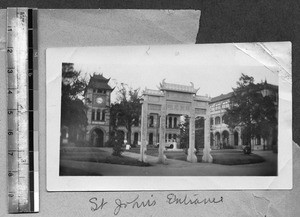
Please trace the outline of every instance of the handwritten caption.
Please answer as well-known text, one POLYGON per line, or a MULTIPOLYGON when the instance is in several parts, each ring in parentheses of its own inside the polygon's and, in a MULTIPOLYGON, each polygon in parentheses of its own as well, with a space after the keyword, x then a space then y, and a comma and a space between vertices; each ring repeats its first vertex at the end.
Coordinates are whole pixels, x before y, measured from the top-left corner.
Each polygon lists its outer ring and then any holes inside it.
POLYGON ((224 200, 222 196, 216 198, 214 197, 202 197, 198 194, 190 194, 192 195, 186 194, 182 195, 173 193, 166 194, 165 200, 157 200, 153 194, 147 197, 142 198, 139 194, 130 199, 123 199, 117 198, 113 201, 108 201, 104 198, 93 197, 89 199, 89 203, 91 211, 94 212, 103 210, 107 207, 113 205, 113 212, 115 216, 116 216, 122 212, 122 210, 131 209, 141 209, 149 207, 154 207, 160 204, 172 206, 176 205, 187 206, 193 205, 193 206, 197 205, 220 204, 224 202, 224 200))

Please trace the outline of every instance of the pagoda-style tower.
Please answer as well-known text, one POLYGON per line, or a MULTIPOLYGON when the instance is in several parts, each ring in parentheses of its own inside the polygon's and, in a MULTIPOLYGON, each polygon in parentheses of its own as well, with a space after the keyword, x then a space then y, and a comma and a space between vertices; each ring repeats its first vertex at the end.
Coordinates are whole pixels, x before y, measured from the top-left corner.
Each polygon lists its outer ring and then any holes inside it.
POLYGON ((105 146, 105 142, 109 139, 109 131, 110 113, 111 93, 113 90, 108 83, 110 79, 106 79, 102 74, 94 74, 94 75, 90 77, 90 80, 86 88, 85 95, 85 103, 88 108, 87 113, 88 122, 87 131, 87 137, 86 137, 89 142, 91 146, 101 147, 105 146))

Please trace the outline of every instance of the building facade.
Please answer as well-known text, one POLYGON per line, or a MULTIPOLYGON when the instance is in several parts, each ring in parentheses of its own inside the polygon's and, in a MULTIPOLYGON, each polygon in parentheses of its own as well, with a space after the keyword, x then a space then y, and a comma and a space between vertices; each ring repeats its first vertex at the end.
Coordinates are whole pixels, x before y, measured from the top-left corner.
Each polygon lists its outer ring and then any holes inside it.
POLYGON ((211 147, 214 149, 221 149, 229 147, 237 148, 241 148, 243 144, 242 145, 241 132, 241 127, 237 127, 233 130, 230 130, 226 122, 226 116, 225 118, 226 108, 229 108, 230 104, 230 99, 233 95, 233 92, 231 92, 227 94, 223 94, 219 96, 212 98, 210 102, 210 114, 211 136, 211 147))
MULTIPOLYGON (((212 98, 210 104, 210 110, 211 118, 210 116, 211 132, 211 146, 213 149, 236 148, 243 148, 246 144, 242 137, 242 126, 238 126, 231 130, 228 126, 226 122, 226 108, 229 108, 230 104, 230 100, 233 96, 233 92, 229 92, 231 93, 221 95, 216 97, 212 98)), ((251 139, 251 145, 252 149, 256 150, 260 150, 271 149, 273 144, 277 142, 277 132, 272 132, 269 138, 265 139, 260 136, 251 139)), ((278 120, 278 86, 269 84, 266 82, 261 84, 259 90, 263 96, 274 96, 275 100, 276 114, 278 120)))
MULTIPOLYGON (((110 131, 110 116, 111 94, 113 90, 108 84, 109 80, 102 76, 94 74, 90 79, 85 92, 85 103, 87 107, 87 113, 88 124, 86 128, 86 139, 91 146, 103 147, 109 139, 110 131)), ((229 93, 220 95, 216 97, 210 98, 206 96, 198 96, 194 93, 194 99, 199 101, 208 102, 210 113, 210 145, 212 149, 239 148, 244 148, 244 144, 242 136, 242 126, 238 126, 233 129, 229 129, 225 116, 226 110, 230 105, 230 100, 233 95, 233 91, 229 93)), ((182 122, 182 115, 175 113, 168 113, 165 119, 165 140, 166 144, 173 144, 173 148, 179 148, 180 123, 182 122)), ((147 131, 146 140, 148 145, 158 146, 160 139, 160 117, 159 113, 149 113, 147 117, 147 131)), ((152 99, 161 98, 166 94, 174 95, 180 102, 179 96, 184 95, 180 89, 192 88, 189 86, 164 83, 168 86, 169 90, 146 90, 145 94, 152 99)), ((251 145, 255 150, 262 149, 268 149, 274 141, 274 134, 272 138, 264 139, 260 137, 251 139, 251 145)), ((134 146, 141 144, 141 126, 140 124, 131 128, 131 141, 134 146)), ((261 91, 263 95, 275 95, 278 99, 278 86, 272 85, 265 83, 261 91)), ((117 129, 123 132, 125 143, 127 139, 127 129, 121 126, 117 129)), ((180 109, 180 105, 175 105, 180 109)), ((196 147, 204 147, 202 145, 198 146, 196 147)), ((194 129, 196 131, 202 129, 194 129)))

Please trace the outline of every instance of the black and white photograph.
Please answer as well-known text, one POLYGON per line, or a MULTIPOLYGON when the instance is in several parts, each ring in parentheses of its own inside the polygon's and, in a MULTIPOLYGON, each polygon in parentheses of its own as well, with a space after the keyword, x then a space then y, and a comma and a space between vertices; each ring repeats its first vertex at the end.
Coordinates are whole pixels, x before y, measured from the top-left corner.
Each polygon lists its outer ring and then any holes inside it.
MULTIPOLYGON (((279 176, 281 158, 279 156, 287 150, 289 144, 281 143, 280 132, 288 129, 282 127, 282 115, 279 109, 289 102, 280 101, 280 89, 287 80, 285 71, 277 67, 264 53, 260 53, 261 49, 273 52, 274 58, 279 51, 278 61, 286 61, 283 53, 289 54, 290 43, 259 43, 253 44, 185 45, 138 46, 122 46, 48 49, 47 58, 63 56, 69 57, 60 59, 59 71, 61 80, 59 85, 60 119, 56 129, 59 134, 58 148, 59 154, 59 166, 57 170, 60 177, 129 177, 196 177, 258 177, 275 178, 279 176)), ((280 67, 288 66, 289 62, 283 62, 280 67)))

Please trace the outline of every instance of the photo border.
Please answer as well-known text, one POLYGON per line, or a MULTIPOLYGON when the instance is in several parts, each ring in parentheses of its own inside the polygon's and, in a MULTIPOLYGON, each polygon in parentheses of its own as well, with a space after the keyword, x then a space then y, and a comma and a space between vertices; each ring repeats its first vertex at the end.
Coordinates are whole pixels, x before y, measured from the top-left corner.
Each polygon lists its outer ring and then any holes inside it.
MULTIPOLYGON (((46 74, 47 118, 46 137, 47 145, 47 157, 46 161, 47 175, 47 191, 117 191, 162 190, 224 190, 267 189, 292 189, 292 85, 280 76, 278 80, 279 84, 278 143, 283 145, 278 145, 278 176, 265 177, 253 176, 151 176, 72 176, 59 176, 59 146, 60 114, 61 66, 63 62, 71 62, 76 52, 78 56, 78 48, 48 48, 46 52, 46 74)), ((195 46, 208 46, 213 44, 192 45, 195 46)), ((185 45, 161 45, 164 46, 187 46, 185 45)), ((287 42, 275 42, 278 43, 289 43, 287 42)), ((236 43, 239 44, 249 44, 247 43, 236 43)))

